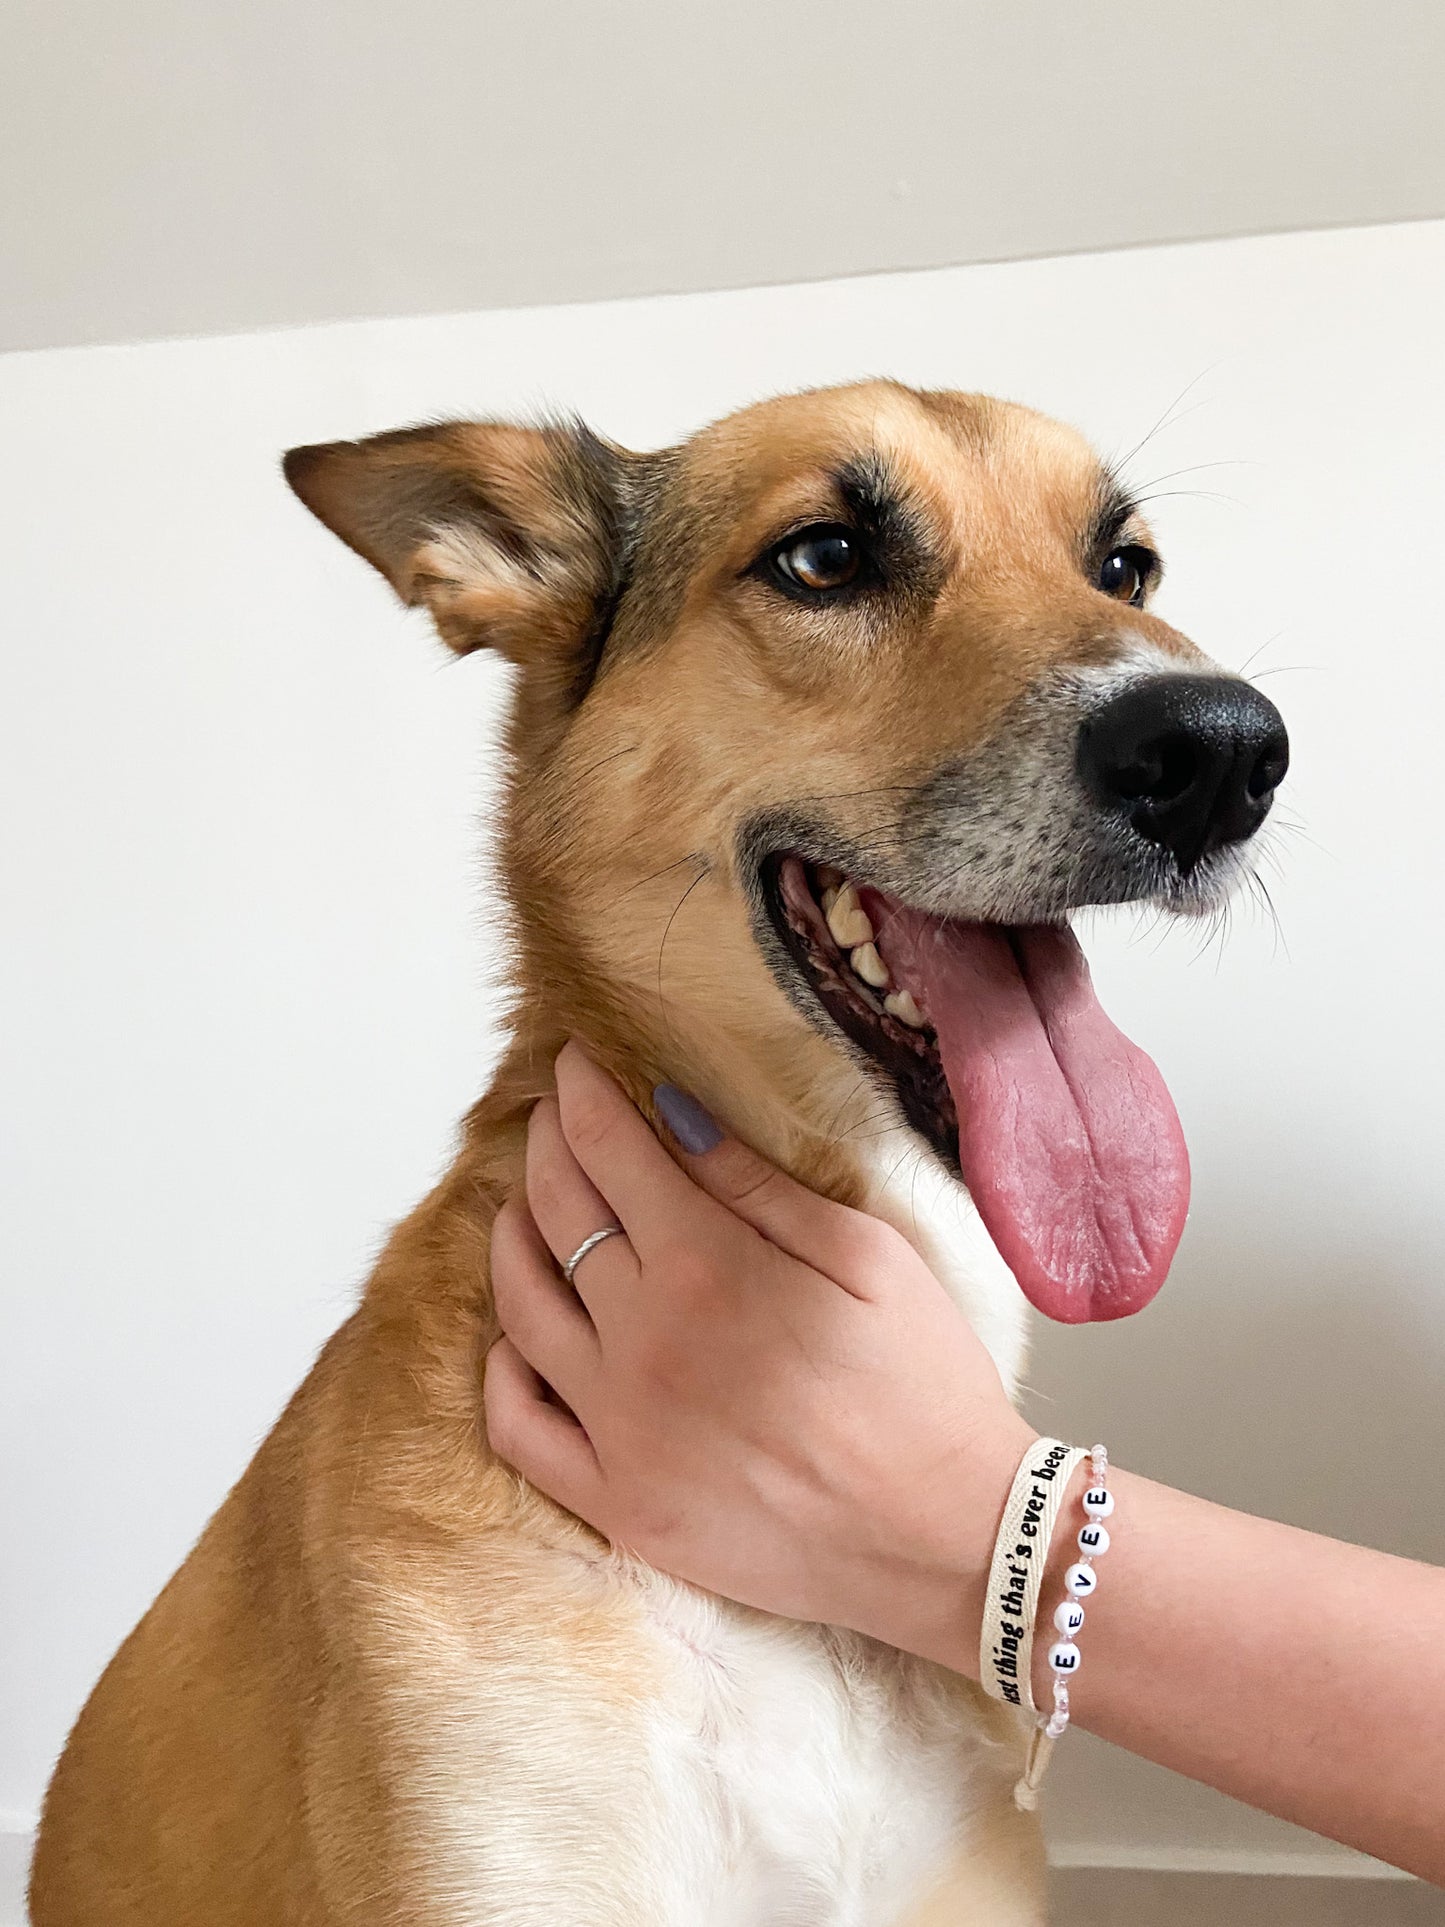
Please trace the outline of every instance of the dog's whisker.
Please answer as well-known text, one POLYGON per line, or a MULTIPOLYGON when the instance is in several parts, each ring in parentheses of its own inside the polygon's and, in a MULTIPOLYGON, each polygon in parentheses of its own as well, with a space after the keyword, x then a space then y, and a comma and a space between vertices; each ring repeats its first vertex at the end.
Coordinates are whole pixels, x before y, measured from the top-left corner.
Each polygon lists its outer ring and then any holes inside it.
POLYGON ((1332 862, 1337 861, 1336 853, 1312 835, 1300 820, 1284 814, 1277 814, 1271 817, 1270 832, 1271 841, 1277 837, 1290 837, 1304 843, 1332 862))
POLYGON ((1154 489, 1161 483, 1177 479, 1190 474, 1230 466, 1252 465, 1243 458, 1231 458, 1193 464, 1153 477, 1149 481, 1138 484, 1135 497, 1141 497, 1141 491, 1154 489))
POLYGON ((1242 676, 1248 675, 1252 666, 1258 659, 1262 655, 1288 632, 1285 628, 1276 631, 1255 647, 1236 672, 1242 676))
POLYGON ((823 1136, 830 1141, 836 1141, 835 1136, 840 1122, 848 1106, 860 1091, 864 1090, 870 1081, 866 1073, 859 1077, 846 1094, 832 1118, 823 1136))
POLYGON ((1134 498, 1141 507, 1151 502, 1170 499, 1185 499, 1220 502, 1238 508, 1243 508, 1247 505, 1239 498, 1219 491, 1192 489, 1151 490, 1134 498))
POLYGON ((670 1036, 675 1036, 663 988, 664 958, 667 940, 678 917, 692 893, 710 873, 710 867, 703 858, 695 856, 692 860, 701 864, 698 875, 692 879, 674 905, 665 925, 659 946, 657 968, 657 995, 661 1016, 670 1036))
POLYGON ((917 1213, 916 1190, 924 1153, 920 1148, 915 1160, 910 1182, 909 1199, 909 1212, 915 1238, 919 1236, 917 1213))
POLYGON ((1117 474, 1125 469, 1155 437, 1184 418, 1201 404, 1197 403, 1189 410, 1176 414, 1181 404, 1201 382, 1219 366, 1217 360, 1201 371, 1183 388, 1143 437, 1123 457, 1112 462, 1111 466, 1117 474))
POLYGON ((688 854, 633 882, 609 902, 608 908, 613 908, 636 890, 643 888, 685 864, 700 861, 696 855, 688 854))
POLYGON ((893 1180, 910 1155, 920 1155, 910 1144, 900 1155, 876 1187, 874 1193, 875 1198, 880 1198, 886 1194, 892 1184, 893 1180))
POLYGON ((865 1121, 878 1125, 877 1129, 864 1131, 860 1125, 857 1130, 846 1133, 834 1142, 861 1145, 878 1142, 894 1135, 898 1129, 897 1118, 889 1116, 865 1121))
POLYGON ((1281 674, 1322 673, 1324 665, 1305 663, 1303 664, 1271 665, 1254 673, 1252 680, 1258 681, 1270 676, 1276 676, 1281 674))
POLYGON ((1282 950, 1286 962, 1291 961, 1289 946, 1278 911, 1268 887, 1257 867, 1252 867, 1246 871, 1246 884, 1255 900, 1262 907, 1272 926, 1275 940, 1274 954, 1277 958, 1282 950))
POLYGON ((798 795, 788 798, 791 803, 850 800, 861 797, 885 794, 919 794, 931 787, 928 783, 912 784, 891 784, 834 792, 824 792, 798 795))
POLYGON ((568 781, 567 792, 569 796, 582 786, 593 774, 624 756, 637 753, 644 747, 638 743, 618 749, 615 749, 570 777, 568 781))

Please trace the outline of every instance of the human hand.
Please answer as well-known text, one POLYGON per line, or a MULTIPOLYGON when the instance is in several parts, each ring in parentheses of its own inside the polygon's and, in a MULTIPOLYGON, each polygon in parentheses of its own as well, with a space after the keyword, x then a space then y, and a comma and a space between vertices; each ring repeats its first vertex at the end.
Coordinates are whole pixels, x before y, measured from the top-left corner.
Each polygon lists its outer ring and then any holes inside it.
POLYGON ((809 1191, 731 1138, 689 1099, 662 1086, 657 1104, 684 1153, 681 1169, 617 1085, 574 1044, 557 1062, 557 1096, 538 1103, 529 1128, 525 1197, 508 1200, 493 1227, 492 1282, 503 1333, 486 1361, 485 1406, 491 1444, 526 1477, 612 1540, 686 1580, 777 1615, 837 1623, 973 1673, 989 1552, 1009 1480, 1034 1433, 1009 1405, 991 1357, 913 1248, 891 1227, 809 1191), (609 1222, 624 1228, 585 1256, 570 1288, 557 1272, 585 1238, 609 1222))

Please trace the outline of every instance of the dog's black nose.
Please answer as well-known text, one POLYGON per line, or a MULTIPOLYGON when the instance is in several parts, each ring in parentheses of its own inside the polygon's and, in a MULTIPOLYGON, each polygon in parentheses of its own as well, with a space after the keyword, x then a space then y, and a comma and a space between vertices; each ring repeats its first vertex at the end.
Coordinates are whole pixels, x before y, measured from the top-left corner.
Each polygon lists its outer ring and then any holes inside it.
POLYGON ((1250 837, 1265 819, 1289 762, 1288 736, 1276 707, 1246 682, 1226 676, 1162 675, 1137 682, 1092 714, 1080 728, 1077 767, 1088 790, 1106 809, 1122 814, 1139 833, 1170 850, 1187 876, 1208 852, 1250 837))

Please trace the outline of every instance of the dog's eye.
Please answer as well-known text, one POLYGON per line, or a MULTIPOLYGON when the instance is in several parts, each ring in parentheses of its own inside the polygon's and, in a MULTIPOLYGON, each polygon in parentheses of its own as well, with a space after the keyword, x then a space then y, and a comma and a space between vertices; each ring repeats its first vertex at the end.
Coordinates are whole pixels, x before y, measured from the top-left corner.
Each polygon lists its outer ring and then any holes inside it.
POLYGON ((788 537, 771 552, 768 563, 783 585, 795 593, 799 590, 812 594, 822 594, 844 588, 858 580, 863 568, 863 545, 856 532, 841 525, 825 524, 808 528, 788 537))
POLYGON ((1110 598, 1136 606, 1142 605, 1151 579, 1157 567, 1157 559, 1149 549, 1136 543, 1116 549, 1107 555, 1099 569, 1096 586, 1110 598))

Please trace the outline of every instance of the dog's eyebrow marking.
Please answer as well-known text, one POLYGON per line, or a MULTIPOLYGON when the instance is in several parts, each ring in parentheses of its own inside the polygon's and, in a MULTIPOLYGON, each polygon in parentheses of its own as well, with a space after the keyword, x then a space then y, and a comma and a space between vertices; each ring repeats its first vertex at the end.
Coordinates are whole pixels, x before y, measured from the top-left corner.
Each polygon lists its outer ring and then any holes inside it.
POLYGON ((865 451, 836 469, 830 480, 859 528, 885 539, 894 533, 916 540, 921 536, 920 519, 908 501, 905 489, 884 457, 874 451, 865 451))
POLYGON ((833 471, 831 481, 855 526, 873 538, 886 587, 911 598, 928 599, 938 593, 946 571, 926 519, 884 456, 867 449, 833 471))
POLYGON ((1116 544, 1119 537, 1140 512, 1139 503, 1116 475, 1106 469, 1102 474, 1094 512, 1085 533, 1084 550, 1086 563, 1105 553, 1116 544))

